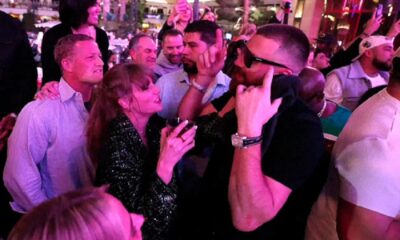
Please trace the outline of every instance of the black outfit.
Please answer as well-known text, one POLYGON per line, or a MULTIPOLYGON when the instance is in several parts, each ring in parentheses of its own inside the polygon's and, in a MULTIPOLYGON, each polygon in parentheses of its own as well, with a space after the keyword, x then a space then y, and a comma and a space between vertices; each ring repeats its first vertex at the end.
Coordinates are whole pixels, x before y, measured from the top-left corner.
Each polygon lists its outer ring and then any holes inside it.
MULTIPOLYGON (((46 83, 50 81, 59 81, 61 76, 60 68, 55 61, 54 56, 54 52, 55 46, 58 40, 63 37, 69 34, 72 34, 72 30, 71 27, 61 23, 48 30, 43 36, 41 61, 42 63, 43 73, 42 86, 46 83)), ((95 27, 96 31, 96 41, 101 52, 104 65, 103 68, 105 74, 108 68, 108 49, 109 45, 108 38, 106 34, 101 28, 95 27)))
MULTIPOLYGON (((23 106, 32 100, 37 88, 37 76, 36 65, 33 58, 32 50, 29 43, 27 34, 23 28, 21 22, 5 13, 0 10, 0 119, 11 112, 19 113, 23 106)), ((0 238, 6 239, 9 232, 20 217, 21 215, 11 210, 9 203, 12 199, 3 184, 0 184, 0 238)), ((6 162, 7 149, 3 149, 0 153, 0 171, 3 172, 5 162, 6 162)))
POLYGON ((355 40, 353 42, 346 50, 341 50, 336 53, 330 60, 330 66, 326 68, 320 70, 324 75, 325 76, 330 72, 335 69, 351 64, 353 59, 358 56, 359 52, 359 45, 363 39, 359 37, 355 40))
POLYGON ((33 58, 32 50, 29 43, 27 35, 21 23, 7 14, 0 11, 0 118, 12 112, 17 113, 20 111, 25 104, 32 100, 37 88, 37 76, 36 65, 33 58))
MULTIPOLYGON (((306 221, 313 200, 309 200, 307 185, 318 164, 323 152, 323 135, 319 118, 300 100, 296 96, 297 77, 278 76, 274 78, 272 86, 272 99, 283 95, 283 102, 278 113, 263 128, 262 157, 262 169, 264 174, 278 181, 293 190, 287 201, 274 219, 264 224, 254 231, 249 233, 240 232, 233 227, 228 198, 228 192, 229 178, 232 165, 234 150, 230 142, 230 136, 237 131, 237 120, 234 110, 221 118, 215 113, 198 119, 197 123, 199 127, 198 132, 199 137, 195 143, 207 141, 216 142, 215 151, 210 161, 204 177, 203 187, 199 197, 197 217, 190 219, 194 228, 192 238, 201 239, 227 239, 231 240, 240 239, 303 239, 306 221)), ((213 103, 216 109, 221 109, 225 104, 218 100, 213 103)))
POLYGON ((109 136, 105 142, 104 147, 97 171, 96 181, 97 185, 110 184, 109 192, 120 200, 128 210, 128 211, 143 214, 146 220, 142 228, 143 238, 151 240, 166 239, 176 239, 173 237, 177 211, 177 186, 175 174, 170 184, 165 185, 156 173, 156 167, 158 160, 160 148, 160 136, 161 130, 165 125, 165 121, 156 115, 150 118, 146 131, 148 145, 148 149, 143 143, 138 133, 128 118, 124 115, 116 118, 112 122, 109 129, 109 136))

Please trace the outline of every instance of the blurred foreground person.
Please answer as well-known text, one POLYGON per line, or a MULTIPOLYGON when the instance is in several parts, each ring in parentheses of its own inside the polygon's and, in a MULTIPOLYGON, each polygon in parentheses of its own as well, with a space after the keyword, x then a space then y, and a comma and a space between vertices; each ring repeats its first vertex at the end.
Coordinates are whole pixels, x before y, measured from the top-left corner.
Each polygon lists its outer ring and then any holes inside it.
POLYGON ((36 207, 22 218, 13 229, 9 237, 10 240, 44 240, 48 239, 55 240, 73 240, 77 239, 94 240, 107 240, 111 239, 126 240, 141 240, 142 238, 140 229, 144 221, 143 216, 135 214, 130 214, 124 207, 119 200, 105 192, 105 187, 100 188, 89 188, 67 193, 58 197, 45 202, 36 207))

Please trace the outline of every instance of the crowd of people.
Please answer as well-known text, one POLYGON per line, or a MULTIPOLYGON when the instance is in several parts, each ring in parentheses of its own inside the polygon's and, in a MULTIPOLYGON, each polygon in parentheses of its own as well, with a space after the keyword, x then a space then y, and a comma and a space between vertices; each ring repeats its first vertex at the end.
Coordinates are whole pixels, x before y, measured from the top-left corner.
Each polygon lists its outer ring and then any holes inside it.
MULTIPOLYGON (((109 69, 108 39, 104 31, 97 27, 99 7, 95 0, 60 0, 60 24, 44 33, 42 48, 43 86, 37 91, 35 66, 26 35, 19 22, 0 12, 0 50, 6 54, 0 54, 0 150, 4 184, 0 187, 1 237, 12 239, 314 239, 400 239, 399 210, 399 185, 400 128, 400 52, 394 44, 400 30, 400 21, 395 22, 385 36, 375 34, 384 20, 374 12, 361 33, 343 50, 333 51, 330 44, 311 46, 309 38, 299 28, 279 23, 283 18, 279 12, 265 25, 255 28, 253 24, 244 25, 241 33, 227 46, 212 10, 205 11, 200 20, 192 21, 193 10, 186 0, 178 0, 156 41, 144 32, 134 35, 128 46, 129 62, 115 64, 109 69)), ((282 7, 290 0, 282 0, 282 7)))

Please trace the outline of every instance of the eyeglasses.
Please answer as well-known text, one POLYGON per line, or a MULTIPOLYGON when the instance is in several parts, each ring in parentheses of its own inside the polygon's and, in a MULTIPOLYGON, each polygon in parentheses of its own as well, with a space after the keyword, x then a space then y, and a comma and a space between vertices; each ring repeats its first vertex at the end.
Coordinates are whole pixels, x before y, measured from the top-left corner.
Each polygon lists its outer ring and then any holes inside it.
POLYGON ((273 66, 280 67, 288 69, 290 69, 290 68, 282 64, 278 63, 268 60, 254 56, 254 55, 248 48, 245 41, 244 43, 244 40, 240 46, 241 49, 244 57, 244 63, 247 68, 250 68, 253 62, 254 61, 255 61, 273 66))

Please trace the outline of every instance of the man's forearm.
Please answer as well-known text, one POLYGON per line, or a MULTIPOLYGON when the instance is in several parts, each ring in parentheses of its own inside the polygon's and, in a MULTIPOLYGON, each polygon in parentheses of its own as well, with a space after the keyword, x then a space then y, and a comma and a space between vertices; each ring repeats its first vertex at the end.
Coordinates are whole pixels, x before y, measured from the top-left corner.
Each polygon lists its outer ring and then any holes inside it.
POLYGON ((252 231, 266 222, 270 221, 277 213, 283 205, 287 198, 288 194, 277 194, 273 191, 278 190, 281 184, 274 180, 264 175, 263 175, 261 167, 261 145, 256 145, 245 149, 236 148, 234 155, 234 159, 230 177, 229 190, 229 198, 233 219, 233 223, 236 228, 242 231, 252 231))
MULTIPOLYGON (((182 100, 179 106, 178 113, 179 111, 179 117, 183 119, 185 119, 192 120, 198 116, 204 107, 203 103, 202 105, 202 100, 204 96, 205 92, 206 91, 201 91, 195 87, 191 85, 182 100)), ((211 79, 213 78, 208 77, 202 77, 198 76, 197 79, 196 84, 200 85, 201 86, 205 89, 207 89, 211 79)))

